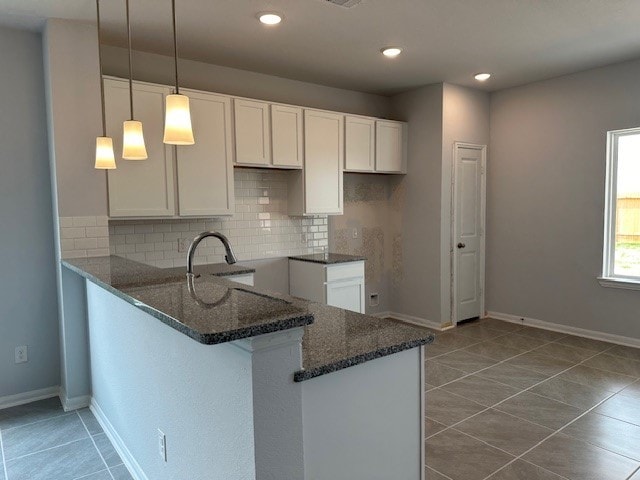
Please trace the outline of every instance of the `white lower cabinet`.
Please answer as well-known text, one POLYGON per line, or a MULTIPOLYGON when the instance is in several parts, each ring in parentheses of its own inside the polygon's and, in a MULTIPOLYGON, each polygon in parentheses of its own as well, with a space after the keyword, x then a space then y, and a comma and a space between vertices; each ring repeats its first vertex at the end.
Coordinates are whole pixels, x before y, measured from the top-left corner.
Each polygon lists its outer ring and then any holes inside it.
POLYGON ((325 264, 289 259, 289 271, 290 293, 293 296, 317 302, 360 313, 365 313, 365 282, 364 261, 359 261, 335 264, 325 264))
POLYGON ((229 280, 238 283, 250 286, 254 286, 254 276, 253 272, 248 274, 232 275, 231 276, 221 277, 229 280))

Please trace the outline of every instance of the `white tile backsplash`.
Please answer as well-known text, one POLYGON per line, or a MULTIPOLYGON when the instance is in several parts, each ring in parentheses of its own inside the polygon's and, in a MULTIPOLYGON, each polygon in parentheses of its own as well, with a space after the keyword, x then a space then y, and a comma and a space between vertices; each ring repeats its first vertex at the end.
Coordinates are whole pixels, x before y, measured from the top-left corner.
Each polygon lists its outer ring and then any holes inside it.
POLYGON ((77 258, 109 255, 109 237, 108 216, 80 216, 78 217, 60 217, 61 252, 62 258, 77 258))
MULTIPOLYGON (((186 265, 186 251, 179 251, 179 241, 188 244, 199 233, 210 230, 221 232, 229 238, 239 261, 312 253, 325 251, 328 246, 328 220, 326 216, 306 217, 291 217, 287 215, 287 180, 288 172, 275 170, 245 169, 235 169, 235 215, 228 217, 159 220, 110 220, 108 230, 111 253, 163 268, 186 265)), ((209 238, 201 243, 196 253, 195 264, 224 262, 224 248, 216 238, 209 238)))

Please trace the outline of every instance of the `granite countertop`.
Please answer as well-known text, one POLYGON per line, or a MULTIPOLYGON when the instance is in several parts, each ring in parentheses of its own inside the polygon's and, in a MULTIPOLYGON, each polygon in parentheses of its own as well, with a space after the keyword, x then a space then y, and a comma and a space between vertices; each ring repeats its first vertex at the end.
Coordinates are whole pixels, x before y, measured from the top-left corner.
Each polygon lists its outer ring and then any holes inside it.
POLYGON ((316 254, 312 254, 296 256, 289 256, 288 259, 324 264, 331 264, 346 263, 360 261, 365 261, 367 257, 333 253, 318 253, 316 254))
POLYGON ((203 344, 216 344, 297 327, 305 327, 302 345, 303 369, 294 373, 294 380, 298 382, 432 342, 434 338, 429 329, 399 321, 382 319, 275 293, 267 292, 226 280, 224 276, 235 274, 251 273, 249 269, 223 264, 196 267, 201 276, 188 285, 184 269, 161 269, 115 256, 83 259, 62 260, 63 265, 90 280, 177 330, 203 344))

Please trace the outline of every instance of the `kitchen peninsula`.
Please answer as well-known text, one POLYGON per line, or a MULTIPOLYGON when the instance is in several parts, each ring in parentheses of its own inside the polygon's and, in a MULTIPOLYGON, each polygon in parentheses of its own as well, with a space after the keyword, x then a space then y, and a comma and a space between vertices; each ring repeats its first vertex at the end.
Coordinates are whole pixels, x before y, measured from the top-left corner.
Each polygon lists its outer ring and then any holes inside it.
POLYGON ((422 346, 434 340, 427 329, 401 322, 377 318, 257 289, 224 278, 252 272, 242 267, 223 265, 198 266, 199 277, 189 284, 183 269, 161 269, 113 256, 62 261, 65 268, 85 278, 90 352, 92 409, 132 471, 140 478, 165 479, 189 479, 272 479, 313 480, 353 478, 413 480, 420 477, 422 457, 422 346), (165 445, 158 453, 160 439, 165 445))

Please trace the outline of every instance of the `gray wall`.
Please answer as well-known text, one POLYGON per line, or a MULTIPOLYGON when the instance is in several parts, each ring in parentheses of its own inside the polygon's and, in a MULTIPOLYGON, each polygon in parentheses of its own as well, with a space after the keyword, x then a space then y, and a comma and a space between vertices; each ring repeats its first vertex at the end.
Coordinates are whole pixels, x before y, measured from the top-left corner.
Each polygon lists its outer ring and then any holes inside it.
MULTIPOLYGON (((180 60, 180 86, 225 94, 350 113, 383 117, 389 115, 390 101, 388 97, 335 88, 237 69, 188 60, 180 60)), ((138 80, 173 85, 175 81, 173 75, 173 58, 144 52, 134 52, 133 77, 138 80)), ((127 50, 106 45, 103 50, 104 74, 122 77, 128 77, 127 50)))
POLYGON ((440 201, 441 195, 443 111, 443 85, 438 83, 392 97, 393 114, 409 123, 408 175, 401 179, 396 187, 400 214, 394 217, 394 261, 402 267, 394 271, 393 286, 392 311, 436 322, 441 318, 440 279, 440 201))
POLYGON ((536 83, 495 93, 491 101, 491 147, 488 171, 487 290, 487 310, 529 317, 570 326, 640 338, 640 292, 602 288, 595 278, 601 273, 603 237, 606 131, 640 126, 640 61, 634 61, 536 83))
POLYGON ((0 101, 2 112, 0 119, 0 228, 0 366, 0 397, 59 385, 58 330, 51 192, 49 174, 41 37, 34 33, 0 28, 0 101), (26 344, 29 348, 29 363, 14 365, 14 347, 26 344))

